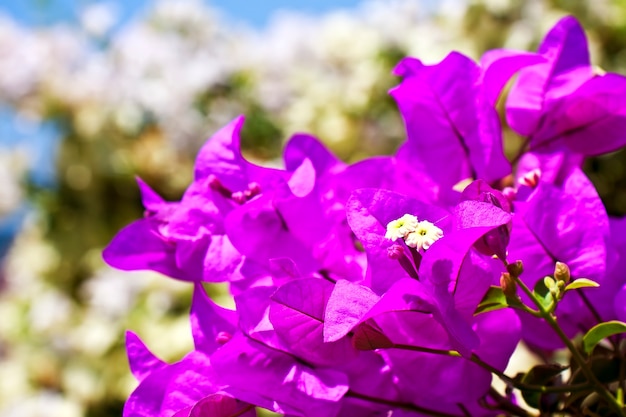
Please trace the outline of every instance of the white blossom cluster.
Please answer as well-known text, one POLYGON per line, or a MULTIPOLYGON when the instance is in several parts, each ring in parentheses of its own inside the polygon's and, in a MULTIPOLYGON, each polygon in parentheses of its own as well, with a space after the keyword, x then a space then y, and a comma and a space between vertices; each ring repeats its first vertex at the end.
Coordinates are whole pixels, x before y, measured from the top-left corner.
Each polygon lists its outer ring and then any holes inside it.
POLYGON ((233 30, 218 18, 218 14, 199 0, 159 1, 144 18, 133 22, 110 36, 103 47, 92 40, 106 32, 110 18, 101 10, 84 12, 83 28, 55 27, 32 30, 23 28, 4 17, 0 25, 0 101, 7 101, 23 111, 34 112, 46 117, 53 107, 69 112, 76 132, 87 139, 109 128, 133 135, 146 120, 155 120, 174 148, 197 147, 211 131, 244 110, 242 103, 224 95, 215 96, 211 103, 199 105, 197 100, 205 94, 229 85, 236 76, 246 76, 246 96, 271 114, 287 132, 304 131, 318 132, 324 141, 335 142, 357 139, 349 116, 369 105, 373 89, 388 75, 389 68, 380 62, 381 51, 393 49, 432 61, 439 59, 452 47, 476 54, 469 43, 460 46, 459 20, 463 17, 463 3, 442 6, 447 18, 435 21, 431 18, 435 12, 413 1, 367 2, 354 12, 336 12, 320 17, 291 14, 278 15, 267 29, 255 31, 241 27, 233 30))
POLYGON ((11 149, 0 149, 0 218, 11 213, 16 210, 23 200, 22 180, 25 173, 25 156, 21 154, 19 150, 11 149))
POLYGON ((128 372, 122 344, 125 330, 139 325, 144 336, 155 343, 155 350, 176 361, 192 344, 188 329, 188 318, 183 314, 173 316, 169 312, 178 299, 187 299, 191 292, 189 286, 173 280, 165 280, 153 273, 138 273, 129 279, 128 275, 103 267, 79 288, 78 299, 60 291, 56 286, 44 279, 47 270, 59 260, 59 254, 43 240, 34 218, 29 218, 12 248, 3 271, 2 289, 0 293, 0 409, 0 415, 10 417, 70 417, 87 415, 87 404, 97 404, 111 398, 123 399, 134 387, 134 381, 128 372), (157 319, 151 323, 143 320, 149 316, 157 319), (163 334, 173 335, 164 340, 163 334))
MULTIPOLYGON (((102 38, 112 24, 112 17, 98 3, 84 12, 81 28, 56 27, 31 30, 19 26, 6 17, 0 18, 0 101, 8 101, 22 110, 47 115, 54 106, 70 113, 74 128, 81 137, 90 138, 103 131, 111 129, 133 136, 147 120, 155 121, 171 146, 193 153, 209 133, 245 110, 245 99, 257 103, 289 134, 298 131, 314 132, 328 143, 347 143, 351 153, 368 133, 357 129, 351 116, 372 105, 373 93, 381 88, 381 80, 391 80, 388 67, 380 58, 381 52, 393 50, 402 55, 418 56, 426 63, 437 62, 452 48, 475 57, 482 52, 473 37, 464 33, 463 19, 469 6, 467 1, 417 2, 412 0, 370 1, 351 11, 338 11, 319 17, 290 13, 278 14, 266 29, 254 30, 240 26, 233 29, 213 10, 200 0, 158 1, 147 15, 107 37, 104 47, 93 40, 102 38), (245 97, 214 93, 242 75, 246 80, 245 97), (200 101, 207 93, 211 98, 207 104, 200 101)), ((542 0, 530 0, 523 8, 524 19, 513 25, 507 36, 507 47, 527 48, 559 15, 548 11, 542 0)), ((484 3, 494 14, 511 7, 509 1, 491 1, 484 3)), ((383 127, 402 135, 394 118, 383 127)), ((383 133, 382 142, 388 136, 378 129, 370 135, 383 133)))

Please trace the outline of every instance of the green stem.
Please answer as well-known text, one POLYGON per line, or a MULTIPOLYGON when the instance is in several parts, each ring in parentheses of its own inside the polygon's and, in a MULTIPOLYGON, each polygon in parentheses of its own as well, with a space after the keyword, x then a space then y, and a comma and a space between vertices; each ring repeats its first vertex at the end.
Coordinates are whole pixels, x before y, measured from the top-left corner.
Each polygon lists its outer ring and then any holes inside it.
POLYGON ((415 411, 435 417, 462 417, 457 415, 421 407, 411 403, 402 403, 394 401, 381 398, 373 397, 363 394, 358 393, 350 390, 344 395, 347 397, 357 398, 363 400, 371 402, 404 409, 415 411))
POLYGON ((626 417, 624 410, 617 400, 597 379, 590 368, 587 365, 586 361, 567 335, 563 331, 552 314, 543 305, 540 300, 537 299, 534 294, 518 276, 512 276, 516 283, 530 298, 537 307, 542 317, 557 334, 571 353, 573 358, 579 366, 587 379, 593 386, 595 391, 606 400, 609 405, 617 412, 619 416, 626 417))
POLYGON ((519 382, 513 379, 494 367, 480 359, 477 355, 473 354, 469 357, 463 357, 459 352, 452 350, 435 349, 424 347, 401 344, 394 344, 392 348, 435 354, 444 356, 464 358, 478 365, 484 369, 495 375, 508 385, 520 390, 543 393, 566 393, 579 391, 591 388, 590 384, 580 384, 557 386, 549 386, 531 385, 519 382))
MULTIPOLYGON (((575 291, 580 297, 585 305, 589 310, 597 323, 602 323, 603 320, 596 308, 593 305, 586 295, 583 291, 575 291)), ((617 352, 619 348, 619 340, 616 334, 608 338, 609 341, 612 345, 615 351, 617 352)))
POLYGON ((626 390, 626 355, 624 351, 620 345, 624 342, 619 342, 619 338, 618 340, 616 352, 618 353, 620 360, 619 380, 618 385, 618 396, 617 400, 622 407, 624 404, 624 393, 626 390))

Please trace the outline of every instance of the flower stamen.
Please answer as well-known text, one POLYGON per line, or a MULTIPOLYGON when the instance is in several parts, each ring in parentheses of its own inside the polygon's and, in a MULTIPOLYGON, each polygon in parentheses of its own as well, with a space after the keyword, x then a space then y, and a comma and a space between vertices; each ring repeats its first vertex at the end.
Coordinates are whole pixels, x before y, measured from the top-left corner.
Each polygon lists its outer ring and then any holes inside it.
POLYGON ((385 238, 394 241, 401 238, 404 239, 409 233, 413 232, 419 223, 417 217, 409 214, 406 214, 399 218, 400 219, 393 220, 387 224, 385 238))
POLYGON ((443 231, 432 223, 426 220, 419 222, 415 230, 407 235, 405 239, 407 246, 421 250, 426 250, 436 241, 443 237, 443 231))
POLYGON ((409 214, 406 214, 401 217, 388 223, 386 230, 385 238, 394 241, 401 238, 409 248, 417 249, 418 251, 427 250, 432 244, 443 236, 443 231, 438 227, 432 223, 426 220, 418 221, 417 217, 409 214))

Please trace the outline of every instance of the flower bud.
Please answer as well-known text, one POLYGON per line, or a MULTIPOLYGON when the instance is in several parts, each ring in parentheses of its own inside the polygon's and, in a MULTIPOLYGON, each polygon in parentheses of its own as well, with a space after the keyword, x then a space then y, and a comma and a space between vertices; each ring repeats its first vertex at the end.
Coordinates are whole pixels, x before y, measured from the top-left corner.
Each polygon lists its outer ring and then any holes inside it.
POLYGON ((544 276, 543 282, 545 286, 550 292, 554 292, 557 288, 556 282, 552 277, 546 276, 545 278, 544 276))
POLYGON ((554 272, 554 277, 557 281, 561 281, 565 283, 565 284, 569 283, 571 279, 570 270, 568 266, 564 263, 560 262, 556 262, 554 272))
POLYGON ((404 251, 402 246, 398 244, 394 244, 387 248, 387 254, 389 258, 394 260, 398 260, 404 256, 404 251))
POLYGON ((409 274, 412 278, 419 279, 416 267, 412 263, 407 256, 403 247, 399 244, 392 244, 387 250, 387 254, 390 259, 398 260, 403 269, 409 274))
POLYGON ((507 265, 507 270, 512 276, 517 277, 521 276, 523 272, 523 264, 521 260, 516 261, 507 265))
POLYGON ((508 272, 503 272, 500 278, 500 285, 502 289, 504 294, 508 297, 515 297, 517 289, 515 280, 511 276, 508 272))

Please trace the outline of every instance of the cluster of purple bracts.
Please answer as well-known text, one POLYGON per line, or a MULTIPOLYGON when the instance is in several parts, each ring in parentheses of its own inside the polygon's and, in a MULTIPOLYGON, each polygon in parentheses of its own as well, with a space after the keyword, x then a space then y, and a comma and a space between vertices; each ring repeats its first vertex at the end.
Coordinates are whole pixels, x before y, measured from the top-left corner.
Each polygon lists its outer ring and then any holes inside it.
POLYGON ((557 312, 559 323, 570 338, 603 320, 626 319, 626 222, 609 217, 594 187, 580 168, 585 157, 614 151, 626 144, 626 76, 599 72, 591 66, 584 31, 573 17, 560 20, 542 42, 537 53, 497 50, 486 53, 478 64, 456 52, 433 66, 412 58, 403 59, 394 71, 403 81, 391 91, 406 124, 407 139, 395 155, 374 157, 351 165, 341 162, 311 135, 296 135, 285 145, 283 170, 255 166, 241 156, 239 138, 243 117, 237 118, 214 135, 201 150, 196 160, 194 179, 180 202, 166 202, 140 180, 145 216, 123 229, 103 252, 108 264, 124 270, 152 270, 195 285, 190 317, 195 349, 177 363, 167 364, 155 357, 134 333, 128 333, 127 346, 131 369, 140 383, 125 405, 124 416, 255 416, 257 406, 290 416, 491 416, 499 413, 488 408, 492 374, 468 359, 473 356, 502 372, 520 339, 546 352, 562 347, 562 342, 541 319, 509 308, 475 314, 475 310, 491 285, 499 285, 506 263, 521 260, 525 269, 520 278, 530 287, 553 272, 557 261, 568 264, 573 279, 584 277, 598 282, 601 287, 583 289, 561 300, 557 312), (506 100, 506 119, 511 129, 526 140, 521 152, 511 161, 503 154, 502 127, 495 106, 506 83, 518 74, 506 100), (237 310, 223 309, 207 297, 201 282, 229 282, 237 310), (438 355, 427 350, 459 351, 459 357, 438 355))

